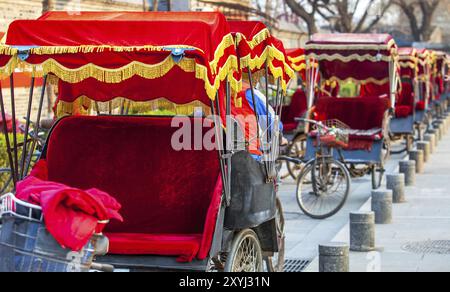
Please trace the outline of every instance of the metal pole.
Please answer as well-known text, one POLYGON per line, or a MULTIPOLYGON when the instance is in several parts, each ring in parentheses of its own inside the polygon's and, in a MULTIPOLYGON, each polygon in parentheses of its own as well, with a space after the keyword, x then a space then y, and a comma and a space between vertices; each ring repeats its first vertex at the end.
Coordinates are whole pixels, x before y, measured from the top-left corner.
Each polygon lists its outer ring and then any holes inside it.
POLYGON ((43 84, 41 89, 41 93, 38 107, 38 111, 36 119, 35 128, 35 136, 33 140, 32 145, 28 154, 26 170, 25 173, 28 173, 30 167, 32 155, 34 152, 36 145, 40 129, 40 122, 42 113, 42 109, 45 96, 45 94, 47 86, 48 75, 45 75, 43 79, 43 84))
POLYGON ((19 170, 18 161, 18 152, 17 131, 16 118, 15 105, 15 101, 14 82, 14 78, 13 73, 10 77, 11 105, 12 124, 13 138, 14 163, 15 174, 12 174, 16 177, 15 178, 16 183, 18 180, 18 174, 19 170))
MULTIPOLYGON (((26 121, 26 125, 25 129, 23 146, 22 150, 21 167, 20 177, 22 180, 25 175, 26 175, 25 170, 25 164, 27 156, 27 145, 29 132, 30 124, 30 119, 32 107, 34 90, 35 82, 35 77, 32 77, 31 80, 29 96, 27 112, 26 121)), ((39 133, 35 133, 36 135, 39 133)), ((36 128, 38 128, 37 125, 36 128)))
POLYGON ((3 132, 5 136, 5 140, 6 144, 8 157, 11 171, 11 175, 13 179, 14 185, 16 184, 15 175, 14 164, 12 155, 12 151, 8 132, 6 118, 6 114, 4 105, 4 101, 2 91, 1 80, 0 83, 0 104, 1 112, 3 123, 3 132))

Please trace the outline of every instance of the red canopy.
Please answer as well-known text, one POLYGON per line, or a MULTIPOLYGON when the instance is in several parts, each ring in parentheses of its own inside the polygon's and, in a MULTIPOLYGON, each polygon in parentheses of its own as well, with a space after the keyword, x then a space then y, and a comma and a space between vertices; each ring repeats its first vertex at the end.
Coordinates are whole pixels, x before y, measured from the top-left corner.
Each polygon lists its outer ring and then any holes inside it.
POLYGON ((289 65, 292 69, 300 74, 302 79, 305 81, 306 79, 306 61, 305 50, 302 48, 299 48, 295 49, 289 49, 286 51, 289 65))
POLYGON ((418 64, 419 62, 417 50, 414 48, 399 48, 398 52, 399 54, 399 61, 401 73, 401 77, 404 78, 414 79, 417 77, 418 73, 418 64))
MULTIPOLYGON (((230 21, 230 28, 235 38, 237 53, 239 57, 240 71, 244 72, 248 72, 248 67, 257 78, 259 73, 264 70, 267 62, 269 71, 268 73, 275 78, 281 78, 281 85, 285 91, 290 80, 294 76, 294 72, 289 66, 287 60, 286 52, 281 41, 272 36, 264 23, 253 21, 230 21)), ((238 81, 241 77, 240 72, 234 76, 238 81)))
MULTIPOLYGON (((62 86, 83 85, 96 82, 127 88, 124 97, 133 96, 133 89, 141 89, 145 84, 147 89, 145 96, 140 98, 148 100, 164 97, 175 103, 186 103, 196 99, 208 103, 208 98, 214 99, 223 81, 237 69, 237 61, 233 39, 226 18, 221 13, 198 13, 188 12, 184 13, 94 12, 84 12, 73 14, 62 12, 50 12, 35 20, 18 20, 13 22, 8 30, 6 42, 7 48, 30 47, 29 55, 24 62, 35 70, 39 70, 56 75, 62 81, 62 86), (159 80, 151 84, 162 90, 150 90, 146 83, 131 87, 126 82, 131 81, 136 85, 136 81, 159 80)), ((108 99, 116 97, 113 93, 109 93, 108 99)), ((78 97, 71 95, 70 100, 78 97)), ((62 98, 69 98, 66 94, 62 98)))
POLYGON ((385 34, 315 34, 306 46, 306 51, 307 59, 319 61, 319 65, 322 75, 325 80, 341 81, 354 81, 362 84, 371 83, 382 85, 389 81, 389 76, 390 62, 398 62, 397 48, 396 44, 392 36, 385 34))

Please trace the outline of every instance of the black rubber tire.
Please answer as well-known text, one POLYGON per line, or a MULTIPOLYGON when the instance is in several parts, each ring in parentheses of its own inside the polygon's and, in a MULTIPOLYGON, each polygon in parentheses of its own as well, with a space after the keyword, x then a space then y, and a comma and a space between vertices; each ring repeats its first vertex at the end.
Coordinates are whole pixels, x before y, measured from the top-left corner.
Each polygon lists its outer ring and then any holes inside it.
MULTIPOLYGON (((305 207, 303 202, 299 195, 303 181, 308 174, 317 165, 316 160, 310 161, 304 168, 302 172, 297 181, 297 188, 296 195, 298 204, 303 213, 309 217, 313 219, 319 219, 317 220, 325 219, 331 217, 340 211, 346 202, 350 193, 351 181, 350 175, 346 167, 340 162, 331 158, 331 162, 326 163, 331 163, 338 167, 341 170, 345 177, 346 189, 344 196, 338 205, 331 211, 326 213, 320 214, 313 214, 305 207)), ((314 185, 312 189, 317 189, 314 185)))
POLYGON ((226 260, 224 272, 263 272, 263 259, 261 246, 257 234, 253 230, 249 229, 245 229, 236 234, 233 240, 230 251, 227 256, 227 260, 226 260), (256 252, 255 271, 241 271, 235 269, 235 264, 236 260, 240 260, 237 257, 243 244, 245 240, 249 240, 254 246, 256 252))
POLYGON ((265 257, 264 259, 266 264, 266 268, 268 272, 284 272, 285 254, 285 221, 283 209, 282 204, 278 197, 276 200, 276 207, 277 211, 276 212, 277 234, 278 245, 277 260, 274 264, 274 257, 265 257))

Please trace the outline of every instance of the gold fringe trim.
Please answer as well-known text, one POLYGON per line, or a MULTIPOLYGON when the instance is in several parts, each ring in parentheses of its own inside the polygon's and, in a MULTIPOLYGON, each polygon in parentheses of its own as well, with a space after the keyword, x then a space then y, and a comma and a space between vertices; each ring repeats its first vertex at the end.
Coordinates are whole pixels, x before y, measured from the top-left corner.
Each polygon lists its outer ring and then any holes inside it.
POLYGON ((12 56, 8 63, 1 67, 0 68, 0 80, 6 79, 7 78, 11 76, 14 72, 18 65, 18 59, 16 56, 12 56))
POLYGON ((0 55, 4 55, 13 56, 17 55, 18 51, 18 49, 17 48, 13 48, 9 46, 1 44, 0 45, 0 55))
POLYGON ((370 78, 363 80, 359 80, 352 77, 347 78, 345 79, 341 79, 336 77, 332 77, 327 80, 333 82, 345 83, 350 82, 362 85, 371 84, 379 85, 383 85, 391 81, 389 80, 391 79, 387 78, 379 80, 374 78, 370 78))
POLYGON ((201 49, 195 47, 189 46, 172 45, 162 46, 131 46, 127 47, 123 46, 116 46, 102 45, 98 46, 88 45, 83 45, 79 46, 46 46, 34 48, 30 48, 30 54, 39 55, 71 54, 84 53, 82 54, 93 53, 101 53, 106 51, 117 52, 134 52, 138 51, 155 52, 160 52, 165 51, 165 48, 170 47, 170 48, 191 49, 199 51, 203 53, 201 49))
POLYGON ((385 45, 353 44, 307 44, 305 49, 308 50, 373 50, 377 51, 386 50, 390 50, 394 49, 397 51, 395 40, 392 39, 385 45))
POLYGON ((123 97, 118 97, 106 102, 96 102, 92 99, 86 96, 80 96, 73 102, 59 101, 56 114, 58 118, 65 116, 76 114, 83 115, 90 115, 95 114, 98 110, 102 113, 120 114, 121 108, 129 108, 129 114, 138 115, 158 115, 158 111, 166 112, 170 115, 182 115, 189 116, 193 115, 198 108, 201 108, 203 113, 206 115, 210 115, 211 111, 210 107, 199 101, 195 101, 185 104, 176 104, 165 98, 159 98, 151 101, 141 102, 135 102, 123 97))
POLYGON ((305 55, 301 55, 303 56, 295 57, 295 58, 288 56, 288 60, 293 63, 299 63, 303 61, 306 61, 306 57, 305 55))
POLYGON ((344 56, 340 54, 334 54, 330 55, 328 54, 323 54, 309 53, 306 58, 312 58, 321 61, 325 60, 326 61, 341 61, 347 63, 352 61, 365 62, 363 61, 378 62, 382 61, 386 62, 395 61, 396 58, 391 56, 381 56, 381 58, 376 57, 369 54, 361 55, 357 54, 353 54, 348 56, 344 56))
POLYGON ((299 65, 291 64, 292 69, 294 69, 294 71, 298 72, 306 70, 307 66, 305 62, 304 64, 299 65))
POLYGON ((110 69, 101 67, 94 64, 87 64, 79 68, 73 69, 68 68, 53 59, 48 59, 40 65, 29 65, 34 76, 42 76, 46 74, 53 74, 58 78, 69 83, 78 83, 89 78, 94 78, 100 82, 109 83, 119 83, 134 76, 139 76, 146 79, 154 79, 163 77, 175 66, 177 66, 187 73, 195 73, 196 78, 204 81, 206 93, 210 99, 214 100, 217 92, 222 82, 238 68, 236 56, 231 55, 216 76, 212 84, 210 83, 206 66, 196 64, 195 59, 185 57, 178 64, 173 60, 172 56, 168 56, 166 59, 159 63, 150 65, 135 61, 125 66, 115 69, 110 69))
POLYGON ((240 44, 241 41, 246 41, 249 46, 252 50, 257 46, 261 44, 264 41, 271 37, 271 34, 268 28, 264 29, 254 36, 251 40, 247 40, 247 38, 241 33, 236 33, 236 44, 240 44))

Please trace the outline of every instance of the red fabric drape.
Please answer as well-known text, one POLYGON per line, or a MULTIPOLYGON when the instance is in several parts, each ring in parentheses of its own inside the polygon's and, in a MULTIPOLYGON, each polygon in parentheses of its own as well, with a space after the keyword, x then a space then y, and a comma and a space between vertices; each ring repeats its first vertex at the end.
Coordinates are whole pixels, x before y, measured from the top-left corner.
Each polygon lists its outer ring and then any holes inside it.
POLYGON ((88 242, 94 233, 101 233, 106 224, 98 222, 112 219, 123 221, 119 213, 121 206, 117 201, 106 193, 94 188, 83 190, 70 187, 63 184, 42 180, 33 176, 29 176, 25 180, 18 182, 16 195, 18 199, 37 205, 42 207, 46 227, 49 232, 62 247, 76 251, 80 251, 88 242))

